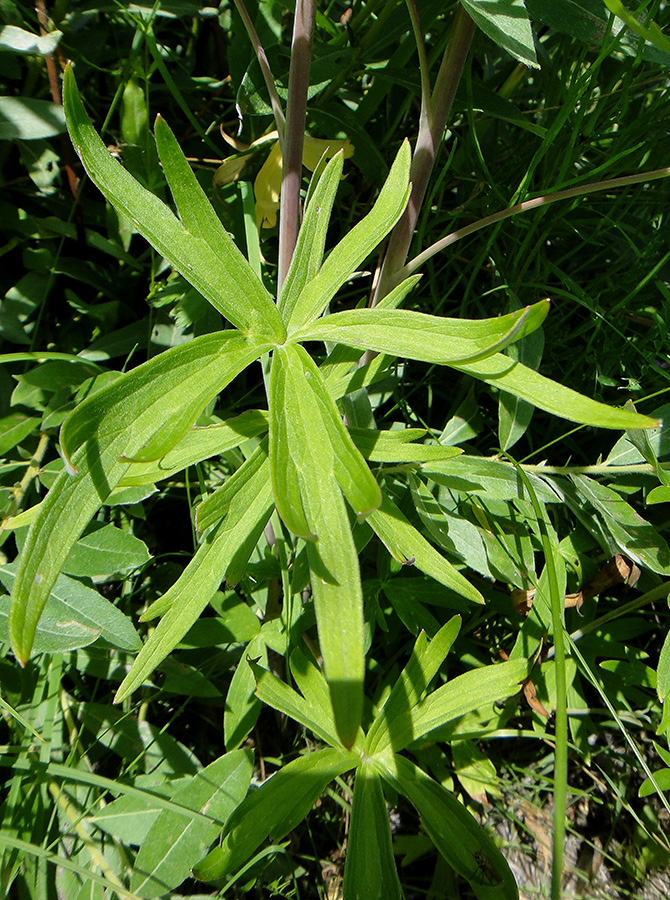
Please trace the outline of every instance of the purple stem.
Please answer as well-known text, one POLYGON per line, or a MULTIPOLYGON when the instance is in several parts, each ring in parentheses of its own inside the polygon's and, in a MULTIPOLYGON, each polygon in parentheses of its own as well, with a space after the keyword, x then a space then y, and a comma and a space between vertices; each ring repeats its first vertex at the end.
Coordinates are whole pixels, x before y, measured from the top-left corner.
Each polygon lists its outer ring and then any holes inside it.
POLYGON ((438 74, 430 102, 422 102, 422 115, 410 175, 412 190, 407 208, 393 230, 385 257, 374 303, 382 299, 397 282, 397 274, 405 263, 418 217, 460 79, 465 65, 476 26, 462 6, 456 12, 450 36, 438 74))
POLYGON ((278 290, 284 282, 294 251, 300 222, 300 187, 302 172, 302 160, 312 46, 315 17, 315 0, 297 0, 296 4, 289 76, 285 137, 282 153, 283 161, 279 237, 279 257, 278 290))

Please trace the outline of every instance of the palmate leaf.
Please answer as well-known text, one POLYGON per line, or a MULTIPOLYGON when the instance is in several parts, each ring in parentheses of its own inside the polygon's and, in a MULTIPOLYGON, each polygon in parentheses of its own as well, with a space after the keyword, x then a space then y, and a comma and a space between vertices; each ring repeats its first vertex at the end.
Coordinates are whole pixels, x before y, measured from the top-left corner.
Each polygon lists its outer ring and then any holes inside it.
POLYGON ((290 334, 318 317, 340 288, 366 257, 372 252, 388 233, 403 213, 409 197, 409 175, 411 156, 409 145, 406 140, 401 147, 392 166, 388 177, 372 209, 365 218, 355 225, 330 253, 316 276, 306 284, 295 303, 287 325, 290 334))
POLYGON ((86 115, 76 84, 72 69, 68 68, 64 77, 63 98, 68 127, 72 141, 90 177, 116 209, 122 212, 167 261, 223 315, 243 332, 282 341, 285 331, 279 312, 264 287, 222 226, 215 225, 217 218, 191 171, 174 137, 165 124, 159 120, 159 149, 162 153, 167 176, 182 218, 181 222, 160 199, 144 188, 111 156, 86 115))
POLYGON ((127 471, 129 463, 124 454, 132 455, 141 449, 175 417, 182 421, 186 409, 193 420, 200 411, 192 406, 194 397, 201 401, 206 393, 213 397, 266 348, 266 343, 256 346, 237 332, 223 332, 215 335, 207 335, 167 351, 132 371, 92 396, 73 412, 71 426, 65 427, 70 473, 65 471, 59 476, 44 500, 26 538, 13 591, 9 625, 12 645, 18 659, 24 663, 29 657, 37 622, 61 568, 86 525, 127 471))
POLYGON ((141 685, 179 642, 210 601, 224 577, 229 577, 232 567, 237 578, 241 574, 272 512, 273 502, 270 489, 269 470, 267 465, 259 468, 250 467, 245 474, 243 465, 237 472, 237 488, 231 499, 226 517, 205 540, 178 580, 142 617, 150 618, 165 611, 165 614, 138 655, 130 671, 122 683, 115 697, 115 702, 120 702, 141 685))
POLYGON ((330 315, 308 325, 291 335, 291 340, 319 340, 337 342, 353 347, 428 362, 447 364, 462 362, 475 362, 493 354, 538 328, 545 319, 549 309, 549 301, 543 300, 529 307, 495 319, 475 320, 440 318, 417 312, 391 309, 358 309, 330 315))

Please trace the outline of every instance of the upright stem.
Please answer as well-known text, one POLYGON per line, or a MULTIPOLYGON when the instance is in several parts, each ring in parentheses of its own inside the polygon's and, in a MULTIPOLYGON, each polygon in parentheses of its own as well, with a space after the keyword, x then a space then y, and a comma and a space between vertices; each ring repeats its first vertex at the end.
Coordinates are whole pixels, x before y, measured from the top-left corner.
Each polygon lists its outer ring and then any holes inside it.
POLYGON ((412 191, 407 208, 392 232, 384 262, 375 302, 383 298, 394 285, 397 272, 404 266, 418 217, 456 92, 467 58, 476 26, 462 5, 456 12, 451 34, 442 61, 432 96, 428 102, 422 102, 422 116, 411 168, 412 191))
POLYGON ((279 260, 278 289, 283 285, 294 251, 300 220, 300 189, 305 123, 315 15, 315 0, 297 0, 296 4, 289 76, 285 136, 282 152, 283 162, 279 238, 279 260))

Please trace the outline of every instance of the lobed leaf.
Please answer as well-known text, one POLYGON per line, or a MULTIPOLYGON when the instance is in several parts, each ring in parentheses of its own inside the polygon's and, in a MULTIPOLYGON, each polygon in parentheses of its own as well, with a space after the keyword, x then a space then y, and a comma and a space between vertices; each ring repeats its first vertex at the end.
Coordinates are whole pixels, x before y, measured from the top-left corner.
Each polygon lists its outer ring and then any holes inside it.
POLYGON ((167 127, 159 126, 160 139, 169 172, 168 180, 173 184, 186 221, 181 222, 159 198, 141 186, 127 170, 110 155, 85 112, 72 69, 68 68, 64 74, 63 99, 68 128, 73 144, 92 180, 116 209, 123 213, 164 258, 223 315, 243 332, 281 341, 285 332, 280 316, 270 296, 231 239, 226 239, 214 225, 211 214, 203 212, 203 198, 199 184, 196 191, 191 189, 196 179, 167 127))
POLYGON ((412 654, 400 677, 393 687, 387 699, 374 721, 368 732, 365 750, 366 754, 370 756, 390 749, 395 742, 394 722, 405 714, 412 711, 425 693, 446 657, 459 633, 461 622, 461 616, 454 616, 441 628, 429 643, 425 632, 421 632, 415 643, 412 654))
POLYGON ((369 762, 365 761, 358 768, 356 775, 344 875, 343 896, 347 900, 400 900, 402 893, 394 858, 389 819, 379 774, 369 762))
POLYGON ((403 213, 409 197, 409 175, 411 156, 409 145, 406 140, 401 147, 392 166, 388 177, 372 209, 337 245, 331 252, 317 274, 305 287, 296 301, 287 323, 289 333, 293 333, 318 317, 349 277, 389 232, 403 213))
POLYGON ((460 595, 476 603, 484 603, 483 598, 479 591, 439 553, 426 540, 417 529, 412 526, 389 497, 384 494, 381 507, 368 516, 367 521, 395 559, 403 564, 414 564, 423 572, 460 595))
POLYGON ((193 874, 199 880, 214 881, 234 872, 252 856, 263 841, 268 837, 276 843, 297 826, 308 813, 330 781, 357 766, 361 759, 355 753, 336 749, 325 749, 294 760, 264 782, 259 789, 249 794, 232 815, 224 831, 223 842, 198 865, 193 868, 193 874))
POLYGON ((626 430, 658 427, 658 423, 648 417, 622 409, 610 407, 586 397, 546 377, 503 354, 496 354, 478 362, 452 363, 452 367, 527 401, 539 408, 565 419, 595 427, 626 430))
POLYGON ((453 869, 469 881, 477 900, 518 900, 518 889, 513 875, 506 861, 489 835, 459 800, 410 761, 395 754, 391 756, 374 758, 374 764, 383 779, 397 791, 407 797, 419 813, 423 826, 441 855, 453 869))
POLYGON ((341 343, 359 349, 440 364, 451 364, 459 362, 476 362, 494 354, 539 327, 545 319, 549 309, 549 301, 542 300, 532 306, 498 318, 480 320, 446 319, 412 311, 389 309, 357 309, 333 314, 311 323, 291 335, 291 341, 318 340, 341 343))
POLYGON ((322 263, 326 237, 332 209, 343 168, 344 152, 340 151, 329 161, 317 183, 306 209, 297 240, 290 266, 278 298, 278 307, 284 321, 289 321, 305 285, 315 277, 322 263))

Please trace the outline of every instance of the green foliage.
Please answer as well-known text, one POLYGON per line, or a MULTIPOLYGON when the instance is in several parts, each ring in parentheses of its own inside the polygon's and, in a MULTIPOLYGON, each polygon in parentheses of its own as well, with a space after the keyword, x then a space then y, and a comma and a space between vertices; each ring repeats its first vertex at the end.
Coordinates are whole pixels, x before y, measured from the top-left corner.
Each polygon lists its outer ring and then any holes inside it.
POLYGON ((665 244, 667 135, 665 7, 580 0, 336 5, 294 17, 280 4, 203 8, 189 0, 150 7, 53 5, 53 31, 8 0, 0 40, 4 256, 0 370, 0 683, 5 752, 0 892, 11 897, 118 897, 320 896, 321 862, 346 840, 346 858, 335 879, 344 898, 463 895, 485 900, 519 897, 506 846, 479 820, 490 799, 522 828, 507 787, 553 794, 553 899, 562 893, 563 847, 570 794, 589 797, 610 815, 610 858, 628 866, 619 810, 635 816, 638 867, 668 864, 659 811, 667 805, 670 674, 667 601, 670 565, 664 512, 670 486, 667 389, 668 256, 665 244), (287 157, 278 228, 259 227, 253 190, 275 191, 264 163, 275 126, 287 157), (307 186, 299 164, 302 101, 307 100, 306 136, 351 139, 355 156, 327 149, 307 186), (64 112, 48 90, 59 52, 73 61, 63 75, 64 112), (315 14, 311 64, 292 46, 311 46, 299 30, 315 14), (81 173, 64 134, 65 124, 85 171, 76 200, 67 194, 81 173), (219 128, 236 152, 224 162, 219 128), (392 828, 388 807, 398 808, 404 828, 392 828))

